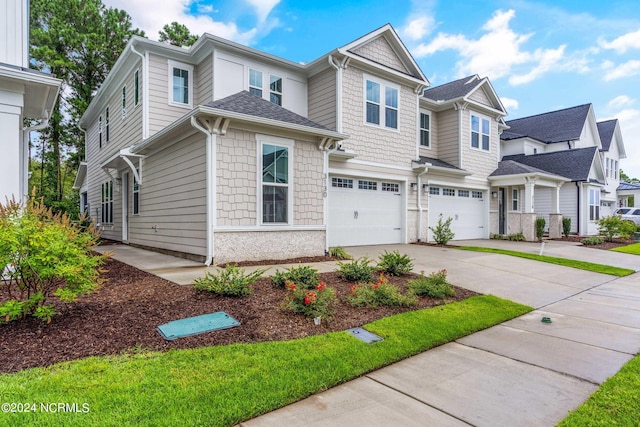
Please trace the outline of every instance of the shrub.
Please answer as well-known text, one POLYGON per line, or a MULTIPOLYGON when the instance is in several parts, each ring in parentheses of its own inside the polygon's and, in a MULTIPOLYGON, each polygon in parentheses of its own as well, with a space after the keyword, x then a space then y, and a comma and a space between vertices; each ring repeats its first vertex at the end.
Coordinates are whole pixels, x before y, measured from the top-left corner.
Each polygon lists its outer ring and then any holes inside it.
POLYGON ((234 265, 228 265, 223 269, 218 271, 218 275, 206 272, 205 276, 194 280, 195 289, 199 291, 204 291, 213 293, 219 295, 226 296, 239 297, 248 295, 253 292, 251 285, 258 279, 259 279, 266 270, 257 270, 251 273, 247 274, 244 269, 239 268, 234 265))
POLYGON ((443 217, 440 213, 436 226, 437 227, 429 227, 433 234, 434 241, 440 245, 445 245, 451 240, 455 237, 455 233, 451 229, 450 227, 453 219, 450 217, 443 221, 443 217))
POLYGON ((620 215, 614 215, 603 218, 598 221, 598 230, 600 234, 604 236, 607 241, 612 241, 614 237, 619 237, 623 239, 630 239, 635 232, 637 226, 631 221, 625 220, 624 221, 620 215))
POLYGON ((563 235, 566 237, 568 237, 570 233, 571 229, 571 218, 569 217, 563 217, 562 219, 562 223, 563 235))
POLYGON ((379 261, 377 265, 378 270, 394 276, 400 276, 409 273, 413 268, 412 260, 407 254, 402 254, 398 251, 389 252, 385 251, 382 255, 379 256, 379 261))
POLYGON ((591 245, 599 245, 603 243, 604 243, 604 239, 598 236, 594 236, 592 237, 588 237, 581 240, 581 243, 586 246, 591 245))
POLYGON ((63 302, 75 302, 78 296, 92 292, 102 281, 99 277, 99 268, 105 261, 107 255, 96 255, 92 251, 98 240, 98 234, 94 227, 90 225, 84 230, 71 222, 67 214, 54 214, 35 198, 30 198, 25 205, 12 200, 4 205, 0 204, 0 274, 4 280, 0 280, 0 292, 6 300, 0 306, 0 322, 23 318, 29 315, 48 322, 57 313, 49 302, 52 296, 63 302))
POLYGON ((535 230, 538 241, 542 241, 542 237, 543 237, 546 224, 546 220, 542 217, 537 217, 535 221, 535 230))
POLYGON ((353 306, 362 307, 395 306, 410 306, 416 303, 416 299, 414 295, 403 295, 397 286, 389 283, 385 276, 381 273, 379 279, 376 283, 363 283, 350 286, 350 293, 347 299, 347 303, 353 306))
POLYGON ((327 286, 325 282, 320 282, 318 285, 311 289, 299 286, 291 281, 287 281, 285 285, 287 291, 287 295, 283 305, 284 308, 298 314, 304 315, 308 317, 321 317, 327 319, 331 319, 335 312, 334 305, 337 300, 335 290, 327 286))
POLYGON ((373 275, 376 271, 376 267, 370 266, 371 260, 367 257, 361 257, 363 258, 346 263, 338 262, 338 272, 341 278, 353 282, 369 282, 373 280, 373 275))
POLYGON ((434 298, 442 299, 446 297, 452 297, 456 295, 454 288, 447 281, 447 271, 443 269, 437 272, 432 272, 428 277, 423 275, 418 279, 409 281, 408 286, 411 292, 417 295, 425 295, 434 298))
POLYGON ((491 234, 490 237, 490 239, 499 240, 504 240, 505 238, 506 237, 502 234, 491 234))
POLYGON ((318 270, 308 266, 302 266, 289 268, 282 272, 277 270, 271 278, 276 286, 284 288, 287 281, 290 281, 294 283, 298 286, 307 289, 311 289, 317 286, 320 280, 318 270))
POLYGON ((525 241, 526 239, 523 233, 521 232, 518 233, 510 234, 507 236, 507 240, 512 241, 525 241))
POLYGON ((343 260, 351 260, 352 256, 346 252, 344 248, 340 247, 332 247, 334 248, 329 248, 329 256, 343 260))

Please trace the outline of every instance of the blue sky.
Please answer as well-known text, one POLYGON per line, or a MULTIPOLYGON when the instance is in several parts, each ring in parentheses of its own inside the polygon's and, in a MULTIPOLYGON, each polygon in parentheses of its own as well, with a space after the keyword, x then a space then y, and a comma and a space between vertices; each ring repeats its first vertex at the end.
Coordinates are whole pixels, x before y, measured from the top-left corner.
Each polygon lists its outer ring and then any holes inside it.
POLYGON ((268 0, 103 0, 106 5, 124 9, 132 16, 134 24, 145 31, 150 38, 157 39, 157 32, 165 24, 175 20, 185 24, 196 34, 209 32, 297 62, 308 62, 387 23, 393 25, 433 86, 473 74, 489 78, 509 113, 507 120, 592 102, 598 120, 616 118, 620 120, 628 159, 622 160, 622 169, 633 177, 640 178, 640 2, 636 0, 576 1, 486 0, 482 2, 422 0, 370 1, 366 0, 316 1, 268 0))

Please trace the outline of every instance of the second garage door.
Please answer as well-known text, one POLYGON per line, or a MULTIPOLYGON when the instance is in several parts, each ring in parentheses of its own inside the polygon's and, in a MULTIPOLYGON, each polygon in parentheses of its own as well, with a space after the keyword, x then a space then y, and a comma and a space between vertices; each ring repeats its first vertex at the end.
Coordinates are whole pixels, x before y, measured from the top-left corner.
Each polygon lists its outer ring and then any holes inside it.
POLYGON ((402 243, 404 240, 402 183, 398 182, 379 180, 374 180, 367 178, 331 177, 331 184, 329 192, 328 236, 330 247, 345 246, 402 243))
MULTIPOLYGON (((431 186, 429 190, 429 225, 434 228, 437 223, 440 213, 445 219, 452 217, 451 229, 455 234, 454 240, 473 239, 487 238, 485 225, 486 219, 486 198, 484 192, 470 189, 461 189, 431 186)), ((429 230, 429 240, 433 240, 433 234, 429 230)))

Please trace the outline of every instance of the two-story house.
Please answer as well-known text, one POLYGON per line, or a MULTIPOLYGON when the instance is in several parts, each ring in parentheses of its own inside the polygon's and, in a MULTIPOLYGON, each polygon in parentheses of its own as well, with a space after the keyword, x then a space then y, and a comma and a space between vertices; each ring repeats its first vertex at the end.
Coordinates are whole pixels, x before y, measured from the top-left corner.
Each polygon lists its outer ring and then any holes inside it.
POLYGON ((61 81, 41 72, 29 69, 29 9, 27 0, 5 0, 0 5, 0 136, 0 149, 3 153, 0 157, 0 203, 4 203, 5 199, 14 197, 20 201, 28 192, 28 146, 29 132, 45 128, 54 107, 61 81), (30 127, 24 127, 24 118, 43 120, 30 127))

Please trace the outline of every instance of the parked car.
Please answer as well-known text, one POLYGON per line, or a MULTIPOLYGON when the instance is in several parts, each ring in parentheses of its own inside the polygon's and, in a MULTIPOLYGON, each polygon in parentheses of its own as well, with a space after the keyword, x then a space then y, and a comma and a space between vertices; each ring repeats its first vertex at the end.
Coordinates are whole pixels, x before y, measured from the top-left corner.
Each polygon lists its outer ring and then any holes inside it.
POLYGON ((635 208, 619 208, 614 211, 614 215, 622 215, 627 214, 635 208))
POLYGON ((636 225, 640 225, 640 208, 630 208, 628 212, 624 213, 619 213, 623 220, 629 220, 633 221, 636 225))

